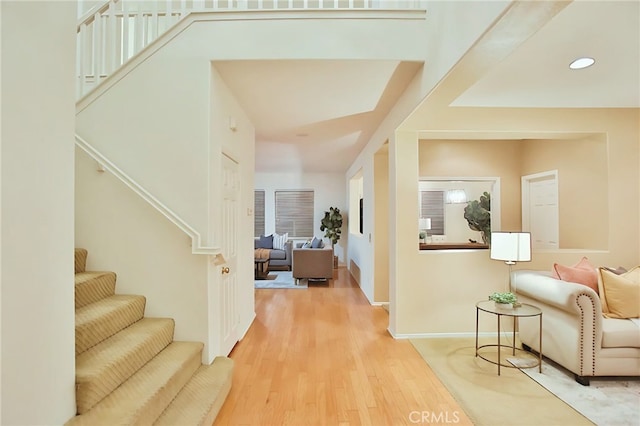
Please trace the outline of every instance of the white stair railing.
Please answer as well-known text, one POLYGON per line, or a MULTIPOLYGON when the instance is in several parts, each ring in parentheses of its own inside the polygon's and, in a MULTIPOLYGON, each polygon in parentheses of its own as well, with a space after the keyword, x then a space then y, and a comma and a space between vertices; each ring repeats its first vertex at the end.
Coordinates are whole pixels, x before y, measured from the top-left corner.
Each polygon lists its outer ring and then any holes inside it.
POLYGON ((179 10, 173 10, 173 2, 169 0, 164 2, 149 1, 111 0, 101 6, 92 10, 81 19, 77 26, 77 96, 80 98, 94 88, 110 74, 181 19, 187 12, 186 8, 179 10))
POLYGON ((104 156, 78 135, 76 133, 75 140, 75 144, 98 163, 100 171, 108 171, 142 198, 173 223, 187 235, 191 238, 192 244, 192 253, 197 254, 216 255, 220 253, 220 247, 206 246, 203 244, 201 234, 193 228, 177 214, 161 202, 104 156))
POLYGON ((95 88, 108 76, 192 11, 284 10, 291 9, 401 9, 423 8, 424 0, 161 0, 157 1, 141 0, 109 0, 102 5, 96 6, 79 19, 77 27, 77 99, 81 98, 95 88))

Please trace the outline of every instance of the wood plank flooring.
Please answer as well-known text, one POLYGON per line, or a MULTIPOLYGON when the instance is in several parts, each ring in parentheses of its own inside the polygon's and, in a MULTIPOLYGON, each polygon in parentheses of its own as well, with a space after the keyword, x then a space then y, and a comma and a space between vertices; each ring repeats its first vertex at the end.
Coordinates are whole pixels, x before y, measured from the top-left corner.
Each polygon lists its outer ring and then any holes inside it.
POLYGON ((408 340, 394 340, 387 331, 389 314, 382 308, 370 305, 346 268, 338 268, 329 284, 313 284, 307 289, 263 289, 255 291, 257 317, 242 341, 237 344, 229 356, 236 361, 232 389, 215 422, 214 426, 235 425, 366 425, 455 424, 468 425, 472 423, 408 340))

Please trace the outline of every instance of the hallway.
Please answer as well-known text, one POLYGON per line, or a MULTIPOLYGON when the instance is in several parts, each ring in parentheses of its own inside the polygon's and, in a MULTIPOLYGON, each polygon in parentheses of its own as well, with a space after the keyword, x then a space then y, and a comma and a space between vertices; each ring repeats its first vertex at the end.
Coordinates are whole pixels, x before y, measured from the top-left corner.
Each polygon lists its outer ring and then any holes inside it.
POLYGON ((307 290, 256 290, 256 318, 244 339, 238 343, 229 356, 236 362, 232 389, 214 425, 367 425, 440 424, 450 423, 472 424, 408 340, 395 340, 387 333, 388 315, 383 308, 370 305, 345 267, 334 270, 334 278, 329 285, 313 285, 307 290))

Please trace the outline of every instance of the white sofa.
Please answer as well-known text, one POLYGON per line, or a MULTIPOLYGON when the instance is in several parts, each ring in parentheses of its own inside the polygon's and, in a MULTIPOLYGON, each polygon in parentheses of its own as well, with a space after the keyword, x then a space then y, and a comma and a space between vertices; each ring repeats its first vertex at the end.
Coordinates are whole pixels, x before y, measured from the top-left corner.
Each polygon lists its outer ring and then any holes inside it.
MULTIPOLYGON (((599 295, 593 290, 585 285, 563 281, 553 278, 551 272, 527 270, 512 271, 512 282, 515 286, 519 302, 538 306, 542 311, 543 333, 542 340, 542 354, 575 374, 575 380, 584 385, 589 385, 589 377, 604 376, 640 376, 640 322, 636 319, 616 319, 603 317, 599 295)), ((519 336, 525 348, 539 352, 539 328, 537 322, 521 321, 519 328, 519 336)))

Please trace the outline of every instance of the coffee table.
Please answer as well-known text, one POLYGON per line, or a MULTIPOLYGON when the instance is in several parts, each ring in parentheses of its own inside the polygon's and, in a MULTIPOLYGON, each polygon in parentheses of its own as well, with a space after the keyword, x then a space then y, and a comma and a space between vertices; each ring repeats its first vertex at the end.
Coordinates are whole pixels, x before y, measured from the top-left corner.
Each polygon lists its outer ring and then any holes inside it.
POLYGON ((254 258, 255 270, 255 279, 266 279, 268 275, 269 269, 268 270, 269 264, 269 259, 263 258, 254 258))
POLYGON ((522 304, 511 309, 500 308, 496 306, 494 301, 486 300, 488 301, 481 301, 476 304, 476 328, 475 335, 476 343, 475 356, 481 358, 498 366, 498 375, 500 375, 500 367, 519 368, 526 368, 511 364, 505 364, 501 362, 501 349, 505 347, 511 349, 512 354, 515 358, 516 350, 523 351, 525 349, 516 348, 515 343, 515 336, 517 325, 517 319, 525 317, 538 317, 540 330, 539 352, 536 364, 525 366, 528 368, 537 366, 541 374, 542 367, 542 312, 538 307, 528 304, 522 304), (479 314, 481 311, 497 316, 497 344, 489 344, 478 346, 478 326, 479 314), (512 343, 510 346, 501 344, 501 316, 513 317, 513 330, 512 343), (479 350, 486 347, 497 347, 497 362, 482 355, 479 350))

